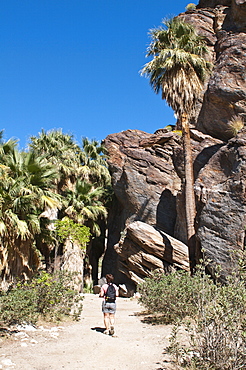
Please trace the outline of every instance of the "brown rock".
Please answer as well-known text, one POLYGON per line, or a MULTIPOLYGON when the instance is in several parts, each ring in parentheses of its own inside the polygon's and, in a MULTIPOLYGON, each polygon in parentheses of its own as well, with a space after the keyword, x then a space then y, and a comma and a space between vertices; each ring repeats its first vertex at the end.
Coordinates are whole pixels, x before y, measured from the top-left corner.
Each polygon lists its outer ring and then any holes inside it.
MULTIPOLYGON (((174 148, 180 146, 180 137, 171 132, 157 135, 153 135, 137 130, 128 130, 120 133, 110 135, 103 141, 109 156, 108 163, 112 178, 112 183, 116 198, 109 212, 108 229, 108 244, 103 265, 103 275, 109 272, 113 272, 117 276, 118 266, 118 256, 114 249, 114 245, 118 243, 125 227, 135 220, 140 220, 149 224, 157 226, 168 234, 173 235, 176 221, 176 201, 175 197, 181 186, 181 181, 177 174, 173 164, 172 157, 174 148), (158 143, 162 140, 162 144, 158 143)), ((124 282, 124 277, 116 277, 116 281, 120 282, 124 282)))
MULTIPOLYGON (((199 206, 200 208, 198 226, 198 235, 202 249, 205 250, 205 256, 212 260, 214 264, 219 264, 222 268, 224 277, 230 272, 234 265, 232 250, 244 250, 245 230, 246 200, 245 196, 246 188, 246 144, 245 133, 241 133, 236 139, 231 139, 227 145, 222 147, 210 160, 206 166, 201 171, 196 181, 195 186, 197 196, 200 202, 199 206)), ((212 264, 211 263, 210 268, 212 272, 212 264)))
MULTIPOLYGON (((180 138, 174 133, 163 134, 153 135, 139 131, 130 130, 117 134, 109 135, 104 142, 109 154, 109 166, 112 176, 116 198, 109 212, 108 229, 108 243, 103 265, 103 275, 112 271, 116 276, 116 281, 120 283, 129 281, 124 280, 126 275, 130 278, 128 271, 132 270, 130 255, 136 255, 140 249, 132 238, 130 245, 125 238, 124 247, 124 255, 128 253, 127 265, 118 259, 119 253, 117 254, 114 247, 124 235, 124 231, 127 226, 136 220, 142 221, 163 231, 167 234, 185 243, 187 242, 184 208, 184 196, 181 190, 181 183, 183 179, 183 152, 180 138), (156 144, 162 137, 166 139, 160 144, 156 144), (124 276, 119 276, 118 271, 124 272, 124 276)), ((200 171, 209 160, 219 149, 225 143, 195 130, 191 130, 195 174, 196 178, 200 171)), ((141 255, 142 260, 135 261, 134 273, 141 278, 145 277, 149 270, 159 267, 160 262, 147 260, 142 250, 141 255), (137 262, 141 267, 136 272, 137 262), (144 266, 144 270, 140 270, 144 266)), ((172 263, 170 257, 165 262, 172 263)), ((157 259, 161 256, 152 255, 157 259)))
POLYGON ((245 34, 240 33, 229 35, 218 42, 217 47, 219 58, 218 58, 205 95, 203 105, 198 119, 197 128, 201 131, 223 140, 228 140, 232 135, 228 125, 232 117, 236 115, 246 117, 246 81, 245 77, 246 61, 246 41, 245 34))
POLYGON ((166 266, 165 262, 172 266, 179 267, 189 272, 189 265, 188 246, 163 232, 158 231, 155 228, 140 221, 137 221, 130 224, 127 228, 125 238, 116 245, 115 249, 119 256, 119 269, 136 283, 140 282, 144 278, 150 275, 156 269, 164 271, 166 266))
POLYGON ((192 122, 201 131, 217 138, 224 140, 230 139, 233 135, 229 127, 229 123, 233 116, 243 116, 246 120, 246 81, 245 77, 246 59, 246 40, 245 36, 246 24, 246 0, 201 0, 195 10, 185 12, 179 15, 179 17, 192 24, 196 29, 198 33, 204 37, 208 46, 209 54, 205 57, 215 64, 210 79, 204 87, 204 91, 199 102, 195 108, 195 113, 192 122))
POLYGON ((198 5, 197 8, 214 8, 219 5, 226 6, 230 6, 232 0, 200 0, 198 5))
POLYGON ((156 143, 156 137, 150 134, 135 130, 130 130, 119 133, 110 135, 105 139, 104 143, 109 155, 109 168, 112 175, 112 181, 115 194, 123 209, 122 220, 121 225, 127 226, 130 222, 134 221, 136 217, 152 225, 157 225, 162 229, 172 234, 174 229, 174 220, 169 218, 165 220, 165 215, 158 214, 162 211, 163 206, 162 202, 168 201, 170 206, 175 208, 175 204, 171 205, 172 199, 177 193, 180 188, 180 180, 175 171, 172 161, 173 148, 180 142, 180 138, 171 133, 158 138, 157 142, 163 139, 162 146, 156 143))
POLYGON ((245 32, 246 30, 246 1, 244 0, 232 0, 232 15, 234 23, 238 31, 243 32, 245 32))

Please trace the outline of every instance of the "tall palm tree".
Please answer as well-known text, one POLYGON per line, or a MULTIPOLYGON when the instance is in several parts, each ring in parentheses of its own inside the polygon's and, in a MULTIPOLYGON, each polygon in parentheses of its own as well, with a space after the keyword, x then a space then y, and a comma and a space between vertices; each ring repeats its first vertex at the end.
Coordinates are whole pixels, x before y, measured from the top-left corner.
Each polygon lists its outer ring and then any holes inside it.
POLYGON ((73 136, 69 134, 65 134, 60 130, 51 130, 47 132, 43 130, 36 138, 35 136, 30 138, 31 141, 29 145, 31 151, 39 155, 43 155, 47 161, 51 163, 57 167, 59 173, 59 177, 57 186, 58 188, 59 193, 63 187, 70 186, 70 182, 74 182, 76 178, 78 173, 78 169, 80 165, 80 154, 81 150, 79 146, 75 143, 73 136))
POLYGON ((51 191, 57 172, 54 166, 48 165, 46 160, 40 157, 35 156, 34 153, 19 152, 16 148, 6 151, 1 146, 0 171, 0 235, 2 270, 2 274, 7 278, 12 278, 13 274, 19 275, 23 274, 26 276, 30 275, 40 262, 34 238, 42 233, 41 215, 44 210, 60 207, 60 200, 58 195, 51 191))
POLYGON ((189 120, 192 110, 204 87, 204 83, 207 75, 211 68, 211 64, 204 59, 207 49, 203 38, 197 34, 193 26, 177 18, 167 20, 162 21, 164 26, 150 30, 150 35, 152 40, 147 51, 147 57, 151 56, 154 58, 141 69, 141 74, 147 76, 150 80, 150 84, 156 93, 162 92, 162 99, 165 99, 177 115, 181 124, 184 150, 185 178, 185 187, 187 235, 188 245, 191 245, 195 232, 194 224, 196 212, 194 191, 193 187, 194 183, 193 165, 190 139, 189 120))

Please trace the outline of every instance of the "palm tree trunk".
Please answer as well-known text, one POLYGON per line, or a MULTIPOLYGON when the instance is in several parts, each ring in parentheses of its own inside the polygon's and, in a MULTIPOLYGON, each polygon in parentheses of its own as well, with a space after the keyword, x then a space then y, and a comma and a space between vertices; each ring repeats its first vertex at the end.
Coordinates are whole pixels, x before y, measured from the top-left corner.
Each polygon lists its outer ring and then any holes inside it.
POLYGON ((194 188, 194 176, 193 165, 191 144, 190 137, 190 132, 187 114, 183 113, 181 116, 181 120, 183 141, 184 158, 185 176, 185 206, 186 216, 187 234, 187 238, 189 250, 191 267, 193 265, 195 257, 195 243, 194 239, 195 233, 195 228, 194 224, 195 222, 196 210, 194 188))

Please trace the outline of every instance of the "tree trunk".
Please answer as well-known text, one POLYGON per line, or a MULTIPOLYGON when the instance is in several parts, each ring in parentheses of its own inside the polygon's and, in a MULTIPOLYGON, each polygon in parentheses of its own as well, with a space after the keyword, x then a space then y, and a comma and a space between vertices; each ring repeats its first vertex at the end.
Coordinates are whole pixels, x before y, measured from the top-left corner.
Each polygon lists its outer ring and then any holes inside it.
POLYGON ((192 267, 195 259, 195 239, 194 241, 195 233, 195 228, 194 224, 195 222, 196 210, 194 188, 194 174, 193 165, 191 144, 190 137, 190 132, 189 128, 188 117, 186 113, 182 113, 181 118, 182 131, 183 143, 184 156, 185 178, 185 206, 186 216, 187 234, 187 238, 189 250, 189 255, 191 267, 192 267))

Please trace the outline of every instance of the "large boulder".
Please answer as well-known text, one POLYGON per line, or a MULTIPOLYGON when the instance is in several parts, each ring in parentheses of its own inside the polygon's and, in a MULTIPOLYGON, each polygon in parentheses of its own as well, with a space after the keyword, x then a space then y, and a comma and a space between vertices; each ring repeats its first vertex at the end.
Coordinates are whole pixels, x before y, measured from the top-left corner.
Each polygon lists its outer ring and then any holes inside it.
MULTIPOLYGON (((119 210, 121 221, 119 227, 119 231, 123 231, 128 224, 136 220, 141 220, 151 225, 156 225, 161 229, 173 236, 174 231, 176 212, 175 196, 180 189, 181 183, 173 165, 172 158, 174 147, 180 146, 180 137, 172 133, 160 133, 156 135, 152 135, 138 130, 128 130, 120 133, 110 135, 103 141, 109 156, 108 162, 110 171, 112 175, 112 182, 115 195, 120 205, 119 210)), ((117 217, 114 213, 114 219, 117 217)))
POLYGON ((127 227, 125 236, 119 243, 115 245, 115 249, 119 256, 119 270, 126 275, 137 284, 143 280, 143 278, 150 276, 153 271, 157 269, 164 272, 169 266, 174 266, 189 271, 189 255, 187 245, 179 241, 167 234, 158 230, 154 227, 140 221, 137 221, 132 223, 127 227))

